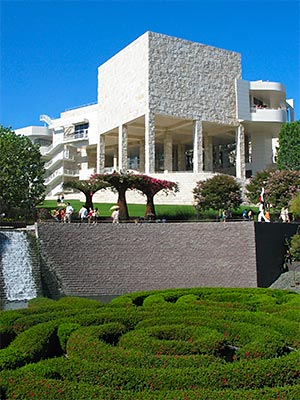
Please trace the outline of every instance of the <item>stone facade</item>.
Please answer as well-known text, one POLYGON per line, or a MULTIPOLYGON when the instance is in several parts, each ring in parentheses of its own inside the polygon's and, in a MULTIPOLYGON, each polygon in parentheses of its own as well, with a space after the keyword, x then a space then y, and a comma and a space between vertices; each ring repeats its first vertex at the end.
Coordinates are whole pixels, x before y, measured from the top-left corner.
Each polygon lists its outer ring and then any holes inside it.
POLYGON ((89 224, 65 224, 47 223, 38 225, 38 231, 41 253, 44 260, 44 269, 43 276, 51 276, 51 286, 55 277, 62 294, 89 297, 116 295, 143 290, 196 287, 267 287, 278 278, 283 259, 285 238, 295 233, 297 228, 297 224, 269 224, 245 222, 233 222, 231 223, 165 223, 122 224, 100 223, 95 225, 89 224))
POLYGON ((237 53, 165 35, 149 32, 149 105, 151 110, 158 114, 166 114, 175 115, 182 118, 196 119, 224 124, 237 125, 236 114, 236 98, 235 79, 241 79, 241 56, 237 53))
POLYGON ((104 133, 138 117, 145 114, 147 108, 148 96, 148 35, 147 32, 98 68, 98 94, 99 116, 99 134, 104 133))

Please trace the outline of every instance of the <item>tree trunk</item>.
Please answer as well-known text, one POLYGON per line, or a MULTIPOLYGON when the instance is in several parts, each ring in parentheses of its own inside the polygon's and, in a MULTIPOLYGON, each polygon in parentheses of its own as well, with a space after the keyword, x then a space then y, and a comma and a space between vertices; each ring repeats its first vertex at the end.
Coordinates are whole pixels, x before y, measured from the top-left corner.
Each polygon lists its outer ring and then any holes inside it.
POLYGON ((86 199, 85 201, 87 210, 91 209, 89 208, 93 209, 93 202, 92 200, 93 194, 89 193, 91 192, 86 192, 85 194, 84 192, 86 199))
POLYGON ((147 200, 145 214, 145 219, 155 219, 156 217, 156 215, 154 203, 154 196, 150 195, 147 195, 147 200))
POLYGON ((128 205, 127 207, 126 196, 126 188, 125 190, 121 189, 123 190, 119 190, 118 194, 119 194, 118 198, 119 214, 119 219, 122 220, 129 220, 128 205))

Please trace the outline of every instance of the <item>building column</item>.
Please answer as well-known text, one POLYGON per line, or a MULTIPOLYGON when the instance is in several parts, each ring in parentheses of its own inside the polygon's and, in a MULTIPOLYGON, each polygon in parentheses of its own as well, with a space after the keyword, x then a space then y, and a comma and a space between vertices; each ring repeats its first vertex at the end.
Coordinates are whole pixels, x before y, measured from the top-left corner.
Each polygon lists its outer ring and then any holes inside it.
POLYGON ((113 170, 116 171, 118 170, 118 148, 116 145, 113 149, 113 170))
POLYGON ((245 163, 245 138, 244 127, 241 123, 236 129, 236 139, 235 137, 236 143, 236 177, 241 179, 245 179, 245 168, 246 170, 245 163))
POLYGON ((201 120, 195 120, 193 123, 193 171, 194 173, 198 173, 203 171, 203 137, 202 124, 201 120))
POLYGON ((213 138, 210 136, 205 136, 204 143, 205 161, 205 171, 213 171, 213 138))
POLYGON ((185 155, 185 145, 181 143, 179 143, 178 146, 178 171, 184 171, 186 170, 185 155))
POLYGON ((127 171, 128 167, 127 157, 128 137, 128 132, 127 125, 120 125, 118 131, 118 153, 119 157, 118 158, 119 162, 119 166, 118 167, 119 171, 127 171))
POLYGON ((105 136, 106 135, 102 134, 98 136, 97 151, 97 158, 96 169, 98 174, 100 173, 104 173, 105 163, 105 136))
POLYGON ((172 137, 171 133, 166 130, 164 138, 164 170, 170 172, 172 171, 172 149, 173 145, 172 141, 172 137))
POLYGON ((140 140, 139 143, 139 168, 140 172, 145 172, 145 142, 144 140, 140 140))
POLYGON ((149 111, 149 112, 145 114, 145 172, 146 174, 150 174, 155 172, 155 117, 154 113, 149 111))

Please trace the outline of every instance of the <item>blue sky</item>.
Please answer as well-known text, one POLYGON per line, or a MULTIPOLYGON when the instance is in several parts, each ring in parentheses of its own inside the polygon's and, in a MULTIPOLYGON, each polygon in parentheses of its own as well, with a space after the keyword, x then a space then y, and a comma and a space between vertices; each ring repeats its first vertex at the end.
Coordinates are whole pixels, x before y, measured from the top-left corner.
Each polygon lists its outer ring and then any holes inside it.
POLYGON ((300 88, 299 77, 300 27, 300 0, 245 0, 227 1, 223 0, 147 1, 100 1, 6 1, 0 0, 1 24, 0 48, 1 52, 0 109, 0 125, 10 126, 14 129, 31 125, 41 125, 39 118, 40 114, 46 114, 54 118, 59 117, 59 113, 69 108, 97 102, 97 67, 142 34, 149 30, 238 52, 242 54, 242 77, 247 80, 267 80, 285 83, 288 98, 294 98, 296 102, 296 118, 299 119, 299 108, 300 88))

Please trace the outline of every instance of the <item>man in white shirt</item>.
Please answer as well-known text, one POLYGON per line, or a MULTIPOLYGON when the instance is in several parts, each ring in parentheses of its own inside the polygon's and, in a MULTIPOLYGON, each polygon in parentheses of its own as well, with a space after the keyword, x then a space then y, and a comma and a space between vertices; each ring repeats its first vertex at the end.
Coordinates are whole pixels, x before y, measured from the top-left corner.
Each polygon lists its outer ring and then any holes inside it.
POLYGON ((88 213, 87 208, 83 205, 79 211, 79 214, 78 214, 81 221, 82 222, 84 222, 86 220, 88 213))
POLYGON ((65 216, 65 221, 63 222, 67 223, 71 223, 71 216, 74 210, 72 206, 71 206, 69 202, 67 204, 65 216))

